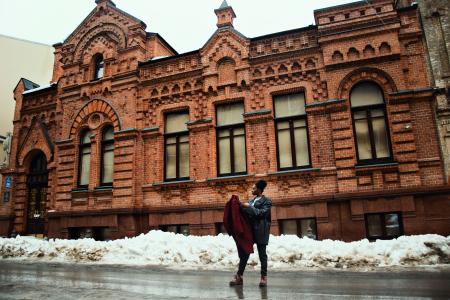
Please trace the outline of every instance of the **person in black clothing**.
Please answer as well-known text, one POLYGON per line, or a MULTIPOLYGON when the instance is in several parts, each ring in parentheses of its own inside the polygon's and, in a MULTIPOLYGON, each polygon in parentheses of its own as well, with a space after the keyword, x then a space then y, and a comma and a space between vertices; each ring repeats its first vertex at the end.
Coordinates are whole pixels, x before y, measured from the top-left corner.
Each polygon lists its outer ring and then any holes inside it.
MULTIPOLYGON (((258 252, 261 265, 261 275, 260 286, 263 287, 267 286, 267 258, 266 249, 269 239, 271 220, 271 209, 272 203, 271 199, 263 195, 264 190, 268 184, 263 180, 258 180, 253 186, 252 193, 255 197, 247 203, 242 203, 241 206, 242 211, 248 216, 252 229, 253 240, 257 245, 258 252)), ((243 274, 248 261, 249 255, 238 249, 238 253, 240 259, 238 272, 237 273, 229 284, 232 286, 243 284, 243 274)))

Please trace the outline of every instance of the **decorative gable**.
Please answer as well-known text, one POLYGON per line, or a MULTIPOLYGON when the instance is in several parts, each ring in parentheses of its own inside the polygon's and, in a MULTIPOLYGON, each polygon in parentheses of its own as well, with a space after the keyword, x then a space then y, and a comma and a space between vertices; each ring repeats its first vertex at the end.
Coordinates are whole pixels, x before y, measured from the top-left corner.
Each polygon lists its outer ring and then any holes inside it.
POLYGON ((53 157, 54 145, 51 139, 47 128, 40 118, 39 116, 35 116, 32 121, 27 133, 23 141, 20 145, 18 149, 18 153, 17 158, 19 166, 23 166, 24 161, 28 154, 35 150, 41 150, 46 156, 48 161, 51 161, 53 157))
POLYGON ((247 84, 249 77, 248 73, 249 65, 248 61, 250 45, 250 41, 231 27, 226 27, 217 30, 216 32, 201 50, 202 65, 207 66, 203 71, 205 76, 208 76, 207 81, 207 88, 211 87, 214 89, 221 85, 232 84, 236 84, 240 85, 244 80, 247 84))
POLYGON ((77 63, 88 63, 91 56, 96 53, 102 53, 105 59, 114 57, 118 51, 124 50, 130 47, 130 40, 134 47, 139 46, 144 52, 146 34, 145 30, 146 26, 142 21, 128 14, 117 8, 113 2, 108 0, 96 0, 97 6, 64 42, 61 49, 61 57, 60 61, 65 65, 77 63))

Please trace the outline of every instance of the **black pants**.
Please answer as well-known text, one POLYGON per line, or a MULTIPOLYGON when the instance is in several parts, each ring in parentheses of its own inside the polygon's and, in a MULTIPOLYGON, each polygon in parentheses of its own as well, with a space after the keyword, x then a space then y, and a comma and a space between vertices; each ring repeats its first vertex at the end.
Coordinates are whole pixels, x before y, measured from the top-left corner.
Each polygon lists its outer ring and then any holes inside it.
MULTIPOLYGON (((257 247, 260 261, 261 265, 261 276, 267 276, 267 259, 266 249, 267 245, 263 244, 257 244, 257 247)), ((250 255, 245 253, 245 252, 238 247, 238 254, 240 259, 238 273, 241 277, 243 274, 248 260, 250 255)))

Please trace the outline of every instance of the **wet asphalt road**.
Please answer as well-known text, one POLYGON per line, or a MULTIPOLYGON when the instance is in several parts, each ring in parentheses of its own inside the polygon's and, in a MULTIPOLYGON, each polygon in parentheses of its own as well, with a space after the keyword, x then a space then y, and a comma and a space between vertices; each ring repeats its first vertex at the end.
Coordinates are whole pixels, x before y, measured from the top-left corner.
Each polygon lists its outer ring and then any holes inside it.
POLYGON ((256 271, 246 272, 244 286, 237 288, 229 287, 228 282, 233 272, 203 271, 181 271, 150 267, 105 266, 37 263, 17 263, 9 261, 0 261, 0 299, 160 299, 450 299, 450 269, 430 270, 370 272, 326 271, 272 272, 269 275, 269 288, 258 288, 259 275, 256 271))

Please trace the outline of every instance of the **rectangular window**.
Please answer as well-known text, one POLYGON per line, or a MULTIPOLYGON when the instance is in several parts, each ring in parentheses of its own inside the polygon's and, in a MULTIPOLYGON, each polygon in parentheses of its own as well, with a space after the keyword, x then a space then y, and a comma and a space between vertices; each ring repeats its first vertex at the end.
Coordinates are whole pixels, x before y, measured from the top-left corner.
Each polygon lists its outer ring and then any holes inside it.
POLYGON ((164 231, 165 232, 170 232, 178 234, 182 234, 186 236, 190 235, 189 225, 162 225, 161 227, 160 225, 160 230, 164 231))
POLYGON ((280 170, 285 170, 306 167, 310 167, 310 162, 308 138, 308 132, 305 105, 305 98, 304 93, 298 93, 294 94, 277 96, 274 97, 275 121, 276 129, 278 166, 280 170))
POLYGON ((398 237, 403 235, 403 228, 402 221, 400 213, 395 212, 393 213, 382 213, 366 214, 365 216, 366 230, 367 238, 372 239, 390 239, 398 237))
POLYGON ((317 239, 317 235, 316 218, 308 218, 306 219, 295 219, 281 220, 279 221, 280 233, 287 235, 296 235, 299 237, 307 237, 313 239, 317 239))
POLYGON ((234 103, 217 106, 217 142, 218 170, 219 176, 242 174, 246 174, 246 151, 245 130, 245 126, 243 118, 244 108, 243 103, 234 103))
POLYGON ((189 179, 189 135, 187 127, 187 123, 189 120, 189 116, 188 112, 179 112, 175 113, 166 114, 165 123, 165 181, 189 179))

